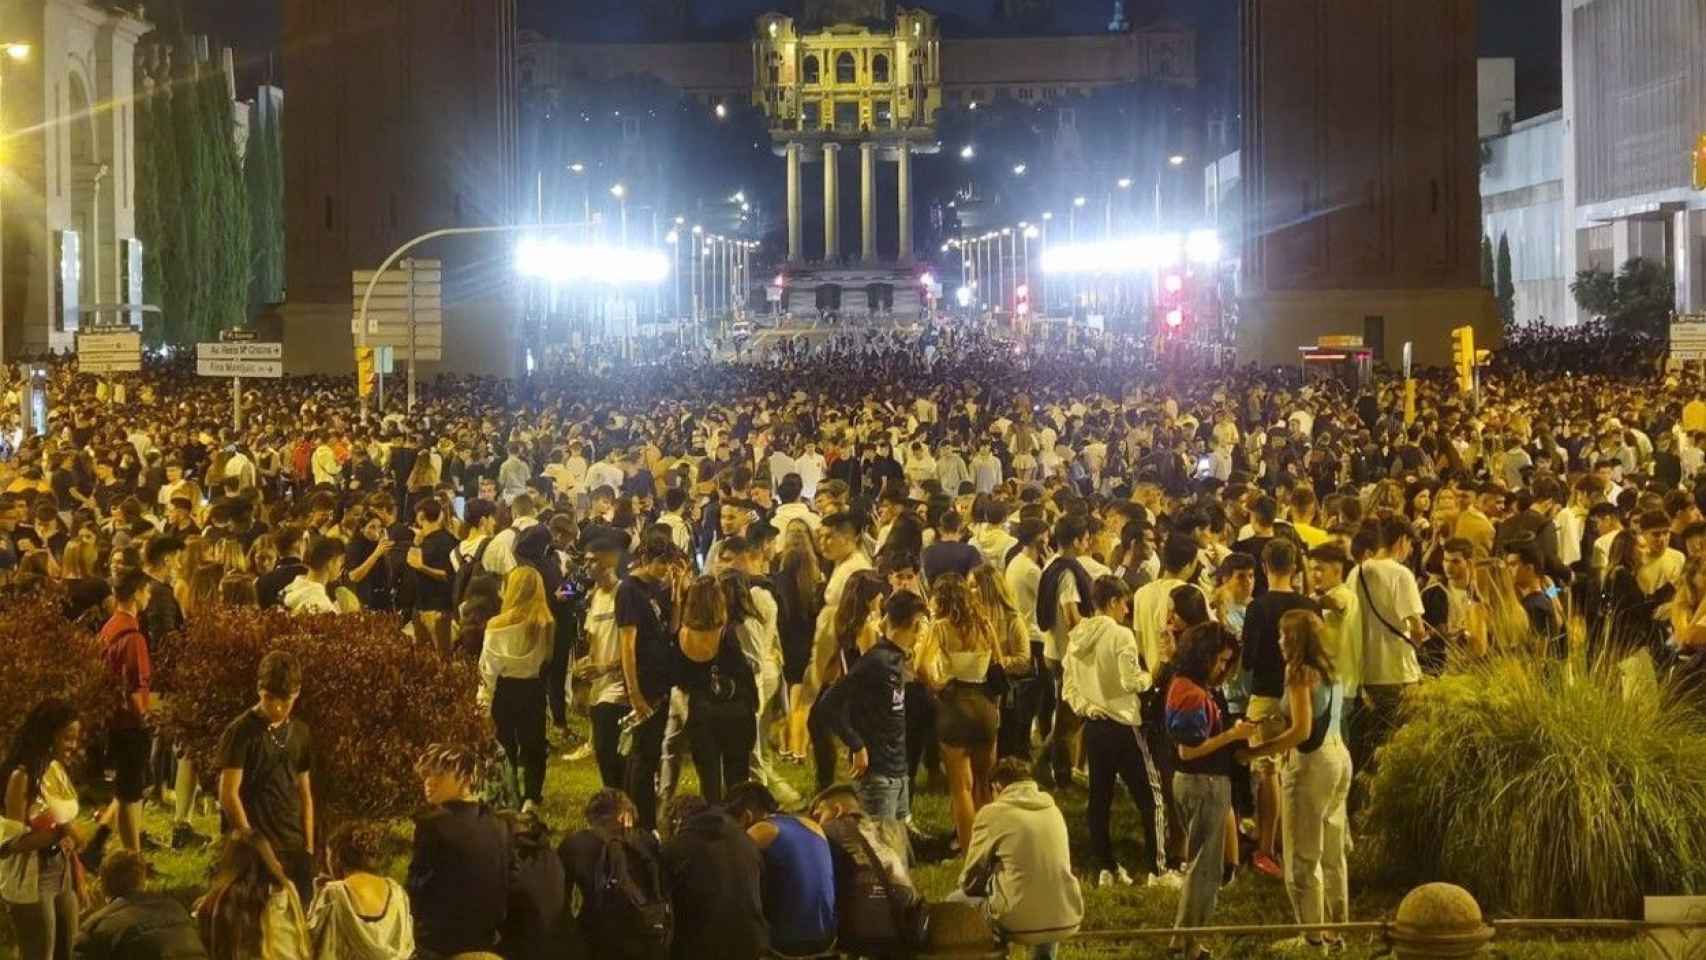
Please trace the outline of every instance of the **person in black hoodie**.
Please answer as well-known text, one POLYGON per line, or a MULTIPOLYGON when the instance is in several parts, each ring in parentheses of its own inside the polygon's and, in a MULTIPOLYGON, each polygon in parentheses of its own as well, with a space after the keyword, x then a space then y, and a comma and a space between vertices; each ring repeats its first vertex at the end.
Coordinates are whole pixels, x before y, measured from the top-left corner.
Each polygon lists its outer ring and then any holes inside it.
POLYGON ((405 883, 414 916, 418 956, 430 958, 452 956, 462 952, 492 952, 507 918, 512 866, 509 831, 504 822, 474 796, 477 756, 464 748, 434 743, 415 764, 430 808, 416 816, 413 849, 405 883))
POLYGON ((589 955, 617 960, 666 960, 670 954, 668 941, 630 895, 611 889, 607 879, 619 869, 625 872, 641 895, 658 896, 667 904, 670 891, 665 883, 660 890, 650 887, 655 877, 661 882, 661 855, 655 833, 636 828, 637 812, 631 800, 619 789, 606 788, 591 796, 582 812, 588 826, 570 835, 558 848, 558 855, 569 884, 580 893, 581 910, 575 919, 589 955), (623 859, 619 866, 610 861, 616 855, 623 859))
POLYGON ((904 820, 909 812, 904 669, 917 638, 927 608, 924 600, 915 593, 900 590, 889 597, 884 606, 883 636, 854 662, 843 681, 828 687, 821 696, 818 708, 828 729, 852 751, 850 771, 862 807, 872 818, 904 820))
POLYGON ((701 796, 683 794, 672 799, 662 820, 666 829, 662 859, 674 909, 674 932, 671 955, 676 960, 751 960, 769 955, 769 929, 762 906, 762 855, 738 823, 721 810, 709 806, 701 796))
POLYGON ((1053 726, 1037 765, 1038 782, 1064 789, 1071 784, 1072 744, 1080 728, 1080 720, 1060 694, 1062 671, 1060 658, 1066 647, 1066 637, 1079 620, 1093 615, 1092 579, 1077 558, 1089 548, 1091 539, 1088 522, 1084 517, 1068 514, 1056 521, 1053 537, 1059 553, 1043 572, 1039 581, 1037 611, 1038 625, 1050 642, 1045 643, 1045 650, 1054 653, 1048 662, 1053 675, 1056 711, 1053 726))
POLYGON ((273 536, 278 559, 273 569, 259 575, 256 581, 256 593, 259 606, 263 608, 275 608, 281 606, 281 595, 284 589, 299 576, 307 572, 307 566, 300 560, 303 552, 304 530, 299 526, 291 525, 280 528, 273 536))

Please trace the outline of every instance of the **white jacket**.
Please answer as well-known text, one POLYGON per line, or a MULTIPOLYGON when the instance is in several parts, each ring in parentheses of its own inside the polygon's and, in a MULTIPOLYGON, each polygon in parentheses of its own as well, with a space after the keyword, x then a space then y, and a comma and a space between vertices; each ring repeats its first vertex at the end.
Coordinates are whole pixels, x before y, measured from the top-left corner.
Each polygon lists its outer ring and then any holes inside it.
POLYGON ((1138 694, 1152 687, 1152 678, 1139 664, 1137 641, 1131 630, 1106 615, 1098 614, 1082 621, 1071 631, 1063 661, 1063 696, 1075 712, 1086 718, 1105 718, 1134 728, 1141 723, 1138 694))
POLYGON ((1009 934, 1025 938, 1022 942, 1055 942, 1075 933, 1083 917, 1082 891, 1071 867, 1068 833, 1064 818, 1050 795, 1041 791, 1033 780, 1010 784, 975 816, 970 844, 960 878, 961 890, 974 867, 994 857, 997 865, 987 894, 991 920, 1009 934))
POLYGON ((503 677, 529 679, 538 677, 552 648, 552 638, 549 630, 527 623, 517 623, 496 627, 488 625, 485 631, 479 662, 482 698, 489 703, 498 679, 503 677))
POLYGON ((306 614, 339 613, 339 609, 331 598, 325 585, 309 579, 306 575, 299 575, 286 586, 281 597, 283 605, 290 613, 299 615, 306 614))

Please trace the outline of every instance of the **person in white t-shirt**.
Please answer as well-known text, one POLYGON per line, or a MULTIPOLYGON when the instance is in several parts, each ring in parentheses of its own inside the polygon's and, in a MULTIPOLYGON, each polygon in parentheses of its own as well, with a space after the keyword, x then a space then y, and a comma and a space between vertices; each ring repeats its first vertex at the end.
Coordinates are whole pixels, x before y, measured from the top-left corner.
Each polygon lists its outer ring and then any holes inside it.
POLYGON ((1404 691, 1423 677, 1416 653, 1425 640, 1424 609, 1415 576, 1407 565, 1416 538, 1407 522, 1399 517, 1384 517, 1379 523, 1379 549, 1374 556, 1357 567, 1352 577, 1352 588, 1361 606, 1363 717, 1355 729, 1359 770, 1369 770, 1375 751, 1391 733, 1404 691))

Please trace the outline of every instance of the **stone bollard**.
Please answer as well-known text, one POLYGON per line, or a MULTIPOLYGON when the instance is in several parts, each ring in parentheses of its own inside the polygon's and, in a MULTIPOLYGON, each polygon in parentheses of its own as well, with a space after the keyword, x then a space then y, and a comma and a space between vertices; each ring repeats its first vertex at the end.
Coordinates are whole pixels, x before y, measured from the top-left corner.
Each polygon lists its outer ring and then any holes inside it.
POLYGON ((1387 936, 1396 960, 1435 960, 1439 958, 1458 958, 1479 955, 1495 931, 1484 922, 1480 906, 1464 888, 1445 883, 1430 883, 1413 889, 1401 902, 1387 936))

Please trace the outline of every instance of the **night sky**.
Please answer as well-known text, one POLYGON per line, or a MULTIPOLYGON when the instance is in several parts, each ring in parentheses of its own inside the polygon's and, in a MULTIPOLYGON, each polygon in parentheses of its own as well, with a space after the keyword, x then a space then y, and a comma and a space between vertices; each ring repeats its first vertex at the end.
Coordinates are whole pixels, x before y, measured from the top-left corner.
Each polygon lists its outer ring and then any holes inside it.
MULTIPOLYGON (((1481 0, 1480 54, 1487 56, 1515 56, 1518 60, 1518 113, 1525 117, 1557 107, 1562 99, 1559 91, 1561 8, 1560 0, 1481 0)), ((522 26, 567 39, 630 41, 643 39, 642 0, 518 0, 522 26)), ((248 80, 262 79, 267 73, 268 54, 276 49, 279 26, 278 0, 183 0, 190 27, 240 47, 248 80)), ((719 36, 740 36, 757 13, 786 6, 788 0, 687 0, 697 32, 719 36)), ((1207 32, 1230 31, 1235 27, 1237 0, 1127 0, 1126 7, 1137 19, 1150 11, 1184 20, 1207 32)), ((917 0, 917 4, 942 14, 952 23, 973 30, 999 29, 994 19, 1002 0, 917 0)), ((1089 32, 1105 27, 1113 0, 1054 0, 1056 29, 1062 32, 1089 32)), ((1235 63, 1202 63, 1204 72, 1235 69, 1235 63)), ((1213 51, 1233 52, 1227 44, 1205 43, 1205 57, 1213 51)))

